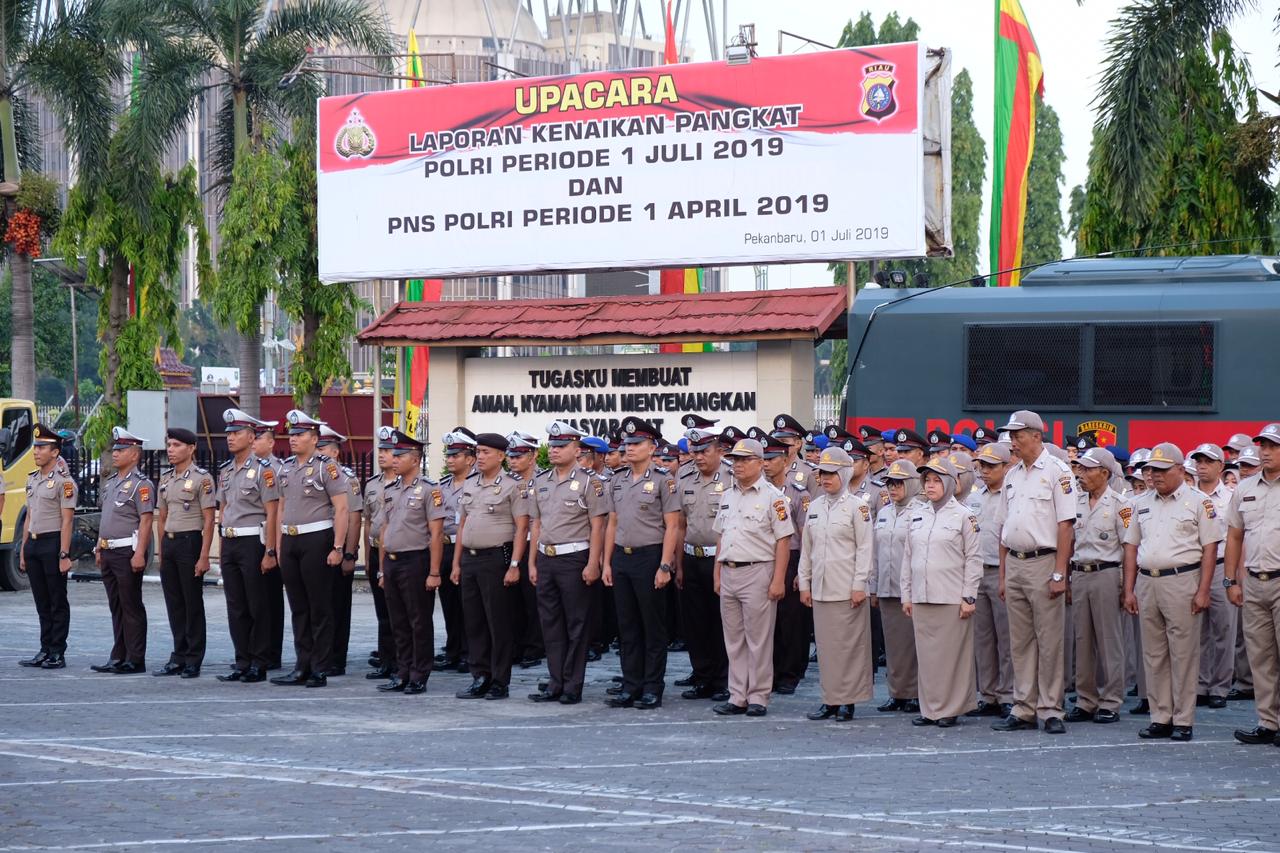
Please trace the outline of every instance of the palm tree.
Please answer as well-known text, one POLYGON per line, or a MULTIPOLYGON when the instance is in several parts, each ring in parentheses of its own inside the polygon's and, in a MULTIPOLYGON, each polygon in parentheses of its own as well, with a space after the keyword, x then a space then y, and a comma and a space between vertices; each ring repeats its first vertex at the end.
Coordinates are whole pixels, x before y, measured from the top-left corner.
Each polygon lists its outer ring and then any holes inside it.
MULTIPOLYGON (((263 0, 118 0, 130 36, 146 49, 151 60, 142 77, 142 88, 152 96, 146 100, 160 106, 182 98, 190 102, 200 92, 214 92, 221 101, 214 158, 223 190, 230 187, 236 167, 250 147, 273 144, 267 126, 273 126, 283 138, 291 120, 311 114, 322 91, 322 73, 307 64, 311 49, 342 45, 365 53, 390 54, 392 45, 381 19, 364 0, 300 0, 279 4, 263 0)), ((260 323, 261 292, 230 276, 219 275, 214 301, 223 321, 234 317, 239 337, 240 407, 255 415, 260 411, 259 371, 262 361, 260 323)), ((146 120, 145 105, 138 116, 146 120)))

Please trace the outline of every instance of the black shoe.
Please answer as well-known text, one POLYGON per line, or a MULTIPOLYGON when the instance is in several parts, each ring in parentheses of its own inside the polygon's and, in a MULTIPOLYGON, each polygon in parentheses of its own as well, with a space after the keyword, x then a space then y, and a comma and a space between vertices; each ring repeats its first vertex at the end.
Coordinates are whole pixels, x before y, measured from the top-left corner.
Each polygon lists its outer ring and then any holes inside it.
POLYGON ((1095 716, 1095 712, 1088 711, 1082 708, 1077 705, 1070 710, 1065 716, 1065 721, 1074 723, 1079 722, 1092 721, 1095 716))
POLYGON ((1247 700, 1251 701, 1255 699, 1255 691, 1251 688, 1233 688, 1228 692, 1227 697, 1228 701, 1238 701, 1247 700))
POLYGON ((37 668, 41 667, 45 660, 47 660, 50 656, 46 651, 42 650, 29 659, 20 660, 19 665, 24 667, 37 668))
POLYGON ((558 701, 564 705, 573 705, 581 703, 581 693, 576 693, 564 692, 560 697, 558 701))
POLYGON ((473 680, 471 685, 455 694, 456 698, 465 699, 476 699, 483 698, 493 684, 488 677, 478 677, 473 680))
POLYGON ((1208 697, 1207 707, 1211 709, 1222 709, 1227 707, 1227 698, 1220 696, 1214 696, 1212 695, 1208 697))
POLYGON ((911 720, 911 724, 917 727, 932 726, 937 724, 937 721, 923 716, 916 716, 911 720))
POLYGON ((622 694, 623 688, 621 684, 614 684, 606 689, 606 694, 612 696, 618 696, 622 694))
POLYGON ((543 663, 543 658, 539 657, 527 657, 519 661, 518 666, 523 669, 527 669, 537 667, 543 663))
POLYGON ((1173 730, 1173 726, 1166 723, 1152 723, 1139 731, 1139 737, 1145 739, 1158 739, 1171 737, 1173 730))
POLYGON ((307 682, 309 674, 301 670, 296 669, 286 675, 277 676, 270 679, 270 683, 280 686, 302 686, 307 682))
POLYGON ((265 681, 267 677, 264 669, 252 666, 246 670, 240 679, 241 683, 257 683, 265 681))
POLYGON ((796 690, 796 684, 781 684, 779 685, 775 685, 773 692, 782 695, 793 695, 796 690))
POLYGON ((836 721, 841 722, 851 721, 854 718, 855 706, 851 704, 840 706, 835 717, 836 721))
POLYGON ((184 679, 192 679, 200 677, 200 667, 191 665, 188 665, 182 669, 180 677, 184 679))
POLYGON ((958 724, 958 720, 956 716, 948 716, 950 717, 939 718, 935 724, 940 728, 947 728, 954 727, 958 724))
POLYGON ((238 669, 234 669, 229 673, 216 676, 216 680, 220 682, 234 682, 241 681, 247 673, 247 670, 238 669))
POLYGON ((1097 724, 1105 724, 1119 722, 1120 718, 1118 714, 1114 711, 1104 709, 1100 709, 1094 713, 1092 721, 1097 724))
POLYGON ((181 674, 184 668, 182 664, 172 661, 170 661, 161 668, 152 672, 153 676, 173 676, 181 674))
POLYGON ((61 654, 51 654, 41 663, 41 668, 46 670, 57 669, 61 669, 66 667, 65 657, 61 654))
POLYGON ((817 659, 817 654, 816 649, 809 655, 809 663, 817 663, 818 657, 817 659))
POLYGON ((1132 715, 1149 715, 1150 711, 1149 701, 1145 698, 1140 700, 1138 704, 1129 710, 1128 713, 1132 715))
POLYGON ((727 701, 726 702, 713 706, 712 711, 718 715, 725 716, 741 715, 746 713, 748 707, 736 705, 727 701))
POLYGON ((114 674, 122 663, 122 661, 113 659, 102 665, 93 665, 89 668, 95 672, 109 674, 114 674))
POLYGON ((636 699, 633 706, 638 709, 649 710, 660 708, 662 704, 662 698, 657 694, 646 692, 636 699))
POLYGON ((466 663, 458 658, 441 655, 435 662, 436 669, 447 670, 456 670, 459 665, 466 663))
POLYGON ((114 674, 121 674, 130 675, 145 674, 147 670, 144 662, 137 662, 127 661, 120 664, 113 670, 114 674))
POLYGON ((406 695, 418 695, 427 692, 427 685, 425 680, 421 681, 413 681, 407 682, 402 692, 406 695))
POLYGON ((1000 708, 1002 713, 1001 716, 1006 717, 1012 715, 1014 706, 1013 703, 1000 703, 1000 708))
POLYGON ((1174 741, 1182 741, 1184 742, 1193 740, 1193 730, 1191 726, 1174 726, 1170 735, 1170 739, 1174 741))
POLYGON ((306 679, 304 686, 307 688, 319 688, 327 686, 327 676, 323 673, 312 673, 310 677, 306 679))
POLYGON ((689 700, 709 699, 718 690, 711 685, 701 684, 697 684, 681 693, 682 698, 689 700))
POLYGON ((990 716, 994 717, 1007 716, 1002 714, 1000 705, 997 703, 980 700, 976 708, 966 712, 965 716, 972 717, 986 717, 990 716))
POLYGON ((708 697, 711 701, 718 702, 724 702, 729 700, 730 694, 727 688, 718 688, 708 697))
MULTIPOLYGON (((433 657, 434 664, 442 665, 451 659, 449 657, 446 652, 441 652, 433 657)), ((371 661, 374 656, 371 655, 371 661)))
POLYGON ((388 693, 393 692, 404 692, 408 682, 397 677, 393 677, 388 681, 382 685, 378 685, 376 689, 380 692, 388 693))
POLYGON ((700 682, 691 674, 689 677, 676 680, 673 686, 680 687, 691 687, 698 686, 700 682))
POLYGON ((668 646, 668 652, 682 652, 687 651, 687 646, 685 641, 681 639, 677 639, 670 642, 668 646))
POLYGON ((596 662, 600 660, 602 656, 599 650, 592 649, 587 652, 586 659, 587 662, 596 662))
POLYGON ((493 684, 485 694, 483 699, 490 700, 503 700, 508 698, 509 694, 509 688, 505 685, 493 684))
POLYGON ((545 690, 540 690, 539 692, 528 694, 527 698, 531 701, 540 703, 545 702, 551 702, 559 700, 562 693, 558 692, 553 693, 545 690))
POLYGON ((1262 726, 1258 726, 1251 730, 1235 730, 1234 735, 1235 739, 1244 744, 1271 744, 1276 742, 1276 738, 1277 732, 1262 726))
POLYGON ((278 660, 271 662, 267 668, 268 671, 274 671, 279 670, 283 668, 281 661, 278 660))
POLYGON ((1208 694, 1197 694, 1195 703, 1197 707, 1203 707, 1207 705, 1210 698, 1208 694))
POLYGON ((825 720, 836 716, 843 706, 834 705, 830 705, 823 703, 814 711, 805 715, 810 720, 816 721, 825 720))
POLYGON ((1043 729, 1046 734, 1062 734, 1066 733, 1066 728, 1062 719, 1058 717, 1052 717, 1044 721, 1043 729))
POLYGON ((892 698, 877 707, 877 711, 882 712, 895 712, 903 710, 906 700, 892 698))
POLYGON ((767 707, 756 703, 752 703, 747 706, 745 713, 745 716, 752 717, 763 717, 767 715, 767 707))
POLYGON ((368 680, 384 680, 390 678, 395 674, 392 668, 388 666, 381 666, 363 676, 368 680))
POLYGON ((1025 720, 1013 714, 1011 714, 1002 720, 992 725, 991 728, 996 731, 1004 731, 1035 730, 1038 726, 1036 720, 1025 720))
POLYGON ((636 697, 626 694, 621 693, 620 688, 618 694, 612 696, 604 702, 608 707, 615 708, 630 708, 634 706, 636 697))
POLYGON ((326 677, 339 677, 347 675, 345 667, 337 666, 332 666, 324 670, 321 674, 326 677))
POLYGON ((1138 688, 1135 686, 1127 691, 1127 695, 1130 697, 1137 697, 1138 693, 1138 688))
POLYGON ((901 709, 905 713, 918 713, 920 710, 920 705, 918 699, 913 698, 905 700, 901 709))

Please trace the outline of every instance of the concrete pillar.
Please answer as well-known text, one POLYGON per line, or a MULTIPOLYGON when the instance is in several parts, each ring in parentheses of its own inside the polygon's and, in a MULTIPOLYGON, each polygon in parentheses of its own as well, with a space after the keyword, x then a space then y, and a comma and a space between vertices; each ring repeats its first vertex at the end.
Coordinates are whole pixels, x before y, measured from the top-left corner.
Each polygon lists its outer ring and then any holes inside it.
POLYGON ((431 347, 430 370, 428 384, 428 438, 431 443, 428 452, 428 474, 435 479, 443 469, 444 461, 442 436, 456 425, 466 425, 469 394, 464 379, 464 363, 466 358, 475 353, 473 349, 450 347, 431 347))
POLYGON ((767 430, 772 428, 772 418, 780 413, 788 413, 797 418, 806 428, 814 421, 814 388, 815 346, 811 340, 782 340, 777 341, 758 341, 757 346, 757 426, 767 430))

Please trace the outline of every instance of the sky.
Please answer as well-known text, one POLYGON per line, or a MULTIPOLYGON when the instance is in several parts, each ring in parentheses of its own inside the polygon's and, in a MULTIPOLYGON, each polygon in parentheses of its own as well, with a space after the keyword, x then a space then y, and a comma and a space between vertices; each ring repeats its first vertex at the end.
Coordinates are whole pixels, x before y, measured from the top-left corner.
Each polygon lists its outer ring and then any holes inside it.
MULTIPOLYGON (((953 52, 953 75, 967 67, 975 85, 974 119, 988 146, 988 163, 980 239, 985 247, 989 220, 991 168, 990 145, 993 117, 994 2, 990 0, 857 0, 851 3, 828 0, 728 0, 730 33, 740 24, 755 23, 760 56, 816 49, 786 37, 779 52, 779 29, 834 45, 845 23, 868 10, 877 24, 895 10, 904 21, 910 16, 920 25, 920 38, 929 47, 949 47, 953 52)), ((1059 113, 1065 152, 1063 198, 1064 211, 1071 187, 1085 182, 1090 141, 1095 115, 1093 104, 1111 23, 1124 3, 1099 0, 1021 0, 1043 60, 1046 101, 1059 113)), ((1238 52, 1249 56, 1256 85, 1274 94, 1280 87, 1277 42, 1271 12, 1260 10, 1243 15, 1231 30, 1238 52)), ((770 267, 770 288, 816 286, 831 281, 824 265, 802 264, 770 267)), ((695 0, 688 38, 696 61, 708 58, 708 41, 701 23, 700 3, 695 0)), ((751 267, 730 270, 728 289, 751 289, 754 281, 751 267)), ((979 265, 984 272, 989 267, 984 252, 979 265)), ((1064 241, 1064 254, 1072 251, 1071 241, 1064 241)))

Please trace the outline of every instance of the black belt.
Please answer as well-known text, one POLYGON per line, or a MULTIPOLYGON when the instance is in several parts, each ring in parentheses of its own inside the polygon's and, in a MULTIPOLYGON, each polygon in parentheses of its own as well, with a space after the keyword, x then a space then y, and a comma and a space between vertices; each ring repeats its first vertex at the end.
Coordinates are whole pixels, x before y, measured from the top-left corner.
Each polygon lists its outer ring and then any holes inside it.
POLYGON ((615 545, 615 549, 627 555, 637 554, 652 549, 661 549, 662 543, 640 546, 625 546, 615 545))
POLYGON ((766 561, 721 561, 721 565, 733 568, 743 567, 756 564, 756 562, 768 562, 766 561))
POLYGON ((998 570, 999 567, 998 564, 983 564, 984 570, 998 570))
POLYGON ((60 535, 60 530, 46 532, 40 533, 33 531, 28 531, 28 540, 47 539, 60 535))
POLYGON ((486 556, 495 552, 501 552, 511 547, 511 544, 497 546, 484 548, 472 548, 464 546, 464 550, 471 556, 486 556))
MULTIPOLYGON (((397 561, 406 557, 411 554, 421 553, 423 549, 413 551, 391 552, 382 552, 390 561, 397 561)), ((491 549, 478 549, 481 550, 493 550, 491 549)))
POLYGON ((1152 569, 1140 568, 1139 572, 1143 575, 1156 578, 1176 575, 1191 571, 1197 570, 1201 568, 1201 564, 1197 562, 1179 567, 1167 569, 1152 569))
POLYGON ((1056 553, 1056 548, 1041 548, 1031 551, 1018 551, 1009 549, 1008 554, 1022 560, 1028 560, 1056 553))
POLYGON ((1248 575, 1258 580, 1263 581, 1280 578, 1280 570, 1256 571, 1252 569, 1247 570, 1248 575))
POLYGON ((1090 573, 1112 568, 1116 568, 1122 565, 1118 562, 1100 562, 1096 563, 1072 563, 1073 570, 1085 573, 1090 573))
POLYGON ((1215 565, 1218 566, 1224 566, 1225 564, 1225 559, 1224 557, 1222 558, 1218 558, 1216 561, 1215 565))
POLYGON ((166 531, 165 536, 167 539, 188 538, 196 536, 203 536, 203 530, 193 530, 191 531, 166 531))

